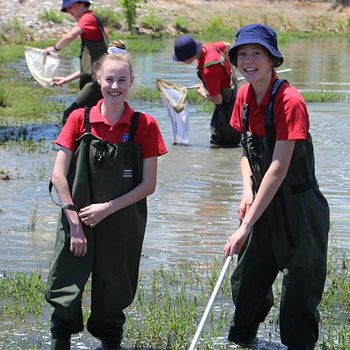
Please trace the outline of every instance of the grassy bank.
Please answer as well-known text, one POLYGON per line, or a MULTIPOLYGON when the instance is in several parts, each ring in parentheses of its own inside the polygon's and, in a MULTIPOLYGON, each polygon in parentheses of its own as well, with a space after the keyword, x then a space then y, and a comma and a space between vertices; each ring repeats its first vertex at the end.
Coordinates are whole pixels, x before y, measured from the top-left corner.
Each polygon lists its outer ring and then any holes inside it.
MULTIPOLYGON (((222 259, 214 259, 206 265, 184 262, 171 269, 160 268, 148 274, 141 275, 137 295, 133 304, 127 310, 127 324, 124 343, 128 349, 162 349, 173 350, 188 348, 222 267, 222 259)), ((44 300, 45 281, 42 275, 17 273, 10 275, 5 275, 0 278, 0 313, 1 317, 0 338, 0 348, 5 348, 11 343, 11 350, 38 350, 47 348, 43 340, 49 336, 49 309, 44 300)), ((350 317, 350 295, 349 262, 346 258, 330 252, 328 274, 324 295, 320 307, 321 315, 319 348, 325 350, 350 350, 350 327, 348 321, 350 317)), ((227 275, 203 330, 198 349, 229 349, 225 340, 232 313, 232 303, 230 297, 229 277, 227 275)), ((279 322, 278 304, 271 311, 266 321, 260 326, 259 337, 265 339, 267 346, 276 342, 271 339, 278 337, 279 322)), ((280 294, 280 286, 276 283, 274 288, 277 304, 280 294)), ((83 314, 86 321, 88 315, 88 306, 83 314)))
MULTIPOLYGON (((74 95, 79 91, 77 83, 69 84, 68 89, 43 89, 30 77, 23 78, 10 64, 24 58, 24 46, 46 47, 55 43, 54 39, 38 42, 28 41, 20 38, 27 38, 24 34, 26 29, 15 21, 12 25, 11 35, 0 49, 0 126, 15 126, 36 123, 45 123, 60 122, 62 111, 65 109, 64 96, 60 96, 68 93, 74 95)), ((138 55, 148 52, 158 52, 164 49, 172 38, 162 32, 150 35, 132 35, 117 31, 110 28, 110 39, 121 38, 127 41, 128 49, 132 55, 138 55)), ((221 20, 213 18, 209 23, 198 32, 197 36, 201 41, 221 40, 232 41, 234 30, 221 20)), ((328 32, 314 32, 310 33, 290 31, 288 32, 279 32, 279 38, 281 45, 303 39, 345 35, 349 34, 336 34, 328 32)), ((156 88, 137 86, 131 91, 130 98, 140 100, 160 103, 161 98, 156 88)), ((345 97, 341 94, 321 92, 315 93, 305 93, 304 96, 307 102, 342 102, 345 97)), ((212 106, 200 99, 194 91, 189 91, 187 100, 202 110, 211 111, 212 106)), ((79 52, 79 42, 75 41, 61 52, 63 57, 76 57, 79 52)))

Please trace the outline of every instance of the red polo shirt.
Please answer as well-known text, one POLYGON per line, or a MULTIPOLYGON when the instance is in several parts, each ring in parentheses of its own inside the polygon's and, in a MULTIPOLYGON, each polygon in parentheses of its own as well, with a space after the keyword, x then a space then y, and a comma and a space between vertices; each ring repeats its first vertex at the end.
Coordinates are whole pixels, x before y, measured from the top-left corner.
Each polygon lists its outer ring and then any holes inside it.
MULTIPOLYGON (((309 129, 309 115, 303 98, 296 88, 288 84, 282 84, 279 89, 275 98, 274 107, 275 124, 274 129, 276 133, 276 140, 306 140, 309 129)), ((252 84, 244 84, 238 91, 236 100, 230 123, 232 127, 241 133, 243 132, 242 114, 243 106, 247 103, 250 111, 249 118, 249 131, 254 134, 260 137, 265 137, 264 117, 264 113, 267 108, 272 87, 274 82, 278 76, 273 75, 271 82, 259 106, 258 107, 255 98, 255 94, 252 84)))
MULTIPOLYGON (((102 40, 102 35, 100 31, 95 17, 92 12, 92 11, 89 10, 82 15, 77 24, 78 28, 79 26, 83 32, 80 37, 85 40, 94 41, 98 41, 102 40)), ((104 29, 107 36, 107 32, 105 28, 104 29)))
MULTIPOLYGON (((97 137, 111 144, 125 142, 128 138, 130 130, 131 120, 134 111, 125 101, 125 111, 117 123, 111 126, 101 113, 101 105, 104 100, 100 100, 97 105, 91 108, 90 115, 91 133, 97 137)), ((140 146, 142 158, 147 158, 156 156, 160 156, 168 152, 155 118, 149 115, 141 113, 139 120, 139 124, 136 132, 134 142, 140 146)), ((57 145, 65 147, 75 152, 77 146, 75 141, 85 132, 84 119, 84 107, 73 111, 69 117, 61 132, 55 142, 57 145)))
MULTIPOLYGON (((229 63, 225 59, 224 65, 218 64, 211 65, 203 69, 201 73, 201 76, 204 82, 206 88, 210 96, 215 96, 221 93, 222 88, 230 88, 231 70, 229 63)), ((220 50, 223 54, 225 50, 225 44, 222 42, 218 42, 216 43, 210 43, 203 45, 203 55, 197 61, 197 70, 200 70, 206 63, 214 61, 219 61, 222 59, 222 55, 216 50, 216 48, 220 50)))

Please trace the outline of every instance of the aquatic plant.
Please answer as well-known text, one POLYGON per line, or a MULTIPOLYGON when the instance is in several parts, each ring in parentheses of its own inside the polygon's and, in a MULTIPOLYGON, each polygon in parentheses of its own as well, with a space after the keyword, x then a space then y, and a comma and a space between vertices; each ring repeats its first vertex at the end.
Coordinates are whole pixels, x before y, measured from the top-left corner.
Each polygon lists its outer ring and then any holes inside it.
POLYGON ((306 102, 311 102, 330 103, 343 102, 347 99, 349 98, 348 94, 339 93, 335 92, 324 91, 320 91, 318 92, 302 92, 302 94, 306 102))
MULTIPOLYGON (((157 270, 141 274, 137 295, 132 305, 126 310, 127 322, 124 343, 135 349, 148 348, 174 350, 187 349, 195 332, 223 264, 221 257, 204 263, 193 261, 182 261, 171 267, 162 266, 157 270)), ((5 274, 0 279, 0 315, 10 320, 9 329, 0 328, 0 348, 12 341, 11 349, 21 349, 20 344, 22 348, 37 350, 45 348, 42 340, 49 337, 48 312, 49 308, 44 299, 45 284, 41 274, 27 273, 5 274), (23 331, 15 335, 11 329, 13 324, 19 325, 12 329, 19 328, 23 331), (33 334, 30 338, 20 334, 33 334)), ((320 306, 321 315, 319 348, 323 350, 349 350, 350 334, 350 283, 348 258, 331 249, 329 256, 327 282, 322 302, 320 306)), ((230 293, 230 278, 226 276, 203 330, 197 348, 203 350, 233 348, 224 340, 228 327, 233 308, 230 293)), ((276 305, 271 311, 267 320, 260 326, 259 335, 266 339, 267 348, 274 340, 279 331, 278 301, 281 293, 279 278, 274 286, 276 305)), ((83 307, 85 323, 89 315, 89 302, 91 286, 89 282, 85 291, 83 307)))
POLYGON ((37 317, 41 316, 41 309, 44 303, 44 296, 45 286, 42 280, 42 276, 32 272, 28 274, 23 273, 7 274, 5 273, 0 279, 0 301, 1 299, 0 307, 1 313, 12 319, 12 321, 21 322, 25 322, 28 315, 33 315, 37 317))

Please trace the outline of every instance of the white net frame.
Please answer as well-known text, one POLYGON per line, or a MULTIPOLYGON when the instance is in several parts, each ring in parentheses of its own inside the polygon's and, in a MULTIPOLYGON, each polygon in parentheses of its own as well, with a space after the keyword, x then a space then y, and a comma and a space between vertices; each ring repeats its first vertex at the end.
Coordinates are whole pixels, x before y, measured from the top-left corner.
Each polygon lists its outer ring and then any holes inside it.
POLYGON ((46 54, 45 50, 37 48, 31 47, 25 47, 24 50, 26 62, 29 70, 32 75, 37 82, 42 86, 46 88, 52 86, 52 82, 56 71, 60 63, 60 58, 58 54, 54 52, 46 54))

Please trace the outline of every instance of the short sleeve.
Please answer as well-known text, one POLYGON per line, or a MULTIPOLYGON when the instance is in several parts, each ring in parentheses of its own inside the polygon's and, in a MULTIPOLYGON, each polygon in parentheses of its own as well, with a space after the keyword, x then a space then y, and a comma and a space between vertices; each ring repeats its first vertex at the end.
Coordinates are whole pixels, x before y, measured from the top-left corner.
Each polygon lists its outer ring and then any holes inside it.
POLYGON ((57 145, 67 148, 73 152, 75 152, 76 148, 76 142, 79 137, 84 133, 84 109, 75 109, 69 116, 67 120, 60 133, 55 141, 57 145))
POLYGON ((276 136, 276 140, 306 140, 309 129, 309 116, 306 105, 300 93, 292 86, 287 86, 282 93, 280 98, 275 100, 276 136))

